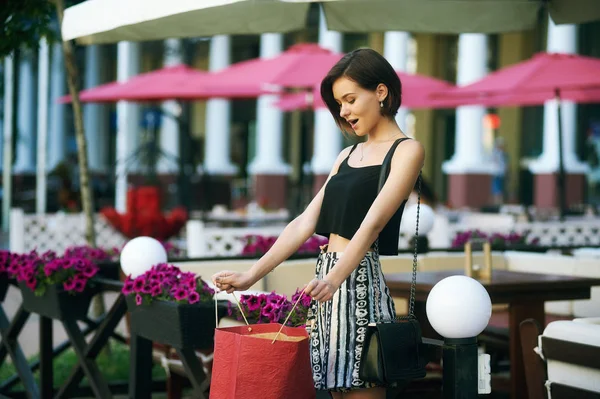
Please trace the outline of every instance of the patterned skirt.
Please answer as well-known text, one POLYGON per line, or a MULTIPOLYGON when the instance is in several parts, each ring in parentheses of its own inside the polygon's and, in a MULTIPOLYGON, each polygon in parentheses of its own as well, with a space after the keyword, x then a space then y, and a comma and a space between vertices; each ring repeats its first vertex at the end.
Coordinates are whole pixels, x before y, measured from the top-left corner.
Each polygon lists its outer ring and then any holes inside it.
MULTIPOLYGON (((377 386, 359 379, 359 369, 366 330, 369 323, 394 320, 395 314, 395 307, 382 273, 378 253, 369 251, 359 265, 343 283, 330 301, 319 303, 313 300, 309 313, 307 326, 312 326, 310 333, 311 362, 315 389, 342 392, 358 389, 371 388, 377 386)), ((316 278, 322 279, 335 265, 343 254, 335 252, 320 253, 316 267, 316 278)))

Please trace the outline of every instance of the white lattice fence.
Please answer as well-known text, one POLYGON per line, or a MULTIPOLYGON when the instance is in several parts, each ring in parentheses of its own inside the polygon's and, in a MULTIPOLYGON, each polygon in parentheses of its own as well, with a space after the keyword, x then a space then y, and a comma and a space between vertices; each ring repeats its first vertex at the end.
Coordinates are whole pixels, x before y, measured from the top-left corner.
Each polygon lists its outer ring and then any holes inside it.
POLYGON ((511 232, 522 234, 528 233, 527 239, 530 242, 537 239, 538 245, 545 246, 596 246, 600 245, 600 219, 596 219, 588 221, 541 222, 515 223, 512 227, 508 226, 495 226, 470 224, 466 226, 462 223, 452 224, 449 228, 448 233, 452 239, 458 233, 464 231, 478 229, 486 233, 502 233, 507 234, 511 232))
MULTIPOLYGON (((20 209, 12 209, 10 224, 10 251, 19 253, 28 252, 35 249, 39 252, 51 250, 61 254, 67 247, 85 245, 85 214, 70 214, 62 213, 38 215, 34 214, 26 214, 20 209)), ((103 248, 122 247, 128 240, 105 221, 100 215, 96 215, 95 220, 96 241, 98 246, 103 248)))
POLYGON ((285 225, 281 225, 273 226, 244 228, 230 227, 225 228, 219 227, 206 227, 201 221, 193 220, 187 223, 186 227, 187 237, 187 255, 192 258, 201 257, 236 256, 241 254, 246 242, 245 237, 249 235, 258 235, 267 237, 274 236, 279 236, 285 227, 285 225))
POLYGON ((596 246, 600 245, 600 220, 592 220, 589 221, 542 222, 526 223, 519 223, 515 225, 515 231, 519 233, 529 232, 528 239, 533 239, 537 238, 539 241, 539 245, 546 246, 596 246))
MULTIPOLYGON (((187 236, 187 251, 188 257, 204 257, 235 256, 240 255, 246 243, 245 237, 249 235, 257 235, 266 237, 279 236, 285 227, 285 225, 246 228, 234 228, 206 227, 201 221, 189 221, 186 226, 187 236)), ((410 237, 401 232, 399 242, 399 248, 408 248, 410 237)))

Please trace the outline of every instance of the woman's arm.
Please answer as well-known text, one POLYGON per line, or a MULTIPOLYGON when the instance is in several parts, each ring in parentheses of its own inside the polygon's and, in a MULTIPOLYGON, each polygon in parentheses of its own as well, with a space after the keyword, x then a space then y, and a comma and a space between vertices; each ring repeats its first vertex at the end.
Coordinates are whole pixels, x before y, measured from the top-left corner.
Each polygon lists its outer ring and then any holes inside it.
POLYGON ((340 258, 333 269, 321 280, 312 280, 306 288, 306 292, 315 299, 321 301, 330 300, 335 292, 358 265, 382 230, 413 189, 416 180, 423 165, 424 157, 424 150, 421 144, 414 140, 409 140, 397 146, 392 160, 390 173, 383 187, 368 212, 363 221, 344 251, 344 255, 340 258))
POLYGON ((245 273, 238 273, 226 271, 220 272, 214 275, 212 279, 217 287, 230 293, 236 290, 245 290, 251 286, 262 278, 297 251, 300 246, 314 234, 324 195, 325 188, 330 178, 337 173, 341 161, 349 154, 350 146, 341 152, 337 158, 326 182, 307 207, 304 212, 289 223, 270 249, 245 273))

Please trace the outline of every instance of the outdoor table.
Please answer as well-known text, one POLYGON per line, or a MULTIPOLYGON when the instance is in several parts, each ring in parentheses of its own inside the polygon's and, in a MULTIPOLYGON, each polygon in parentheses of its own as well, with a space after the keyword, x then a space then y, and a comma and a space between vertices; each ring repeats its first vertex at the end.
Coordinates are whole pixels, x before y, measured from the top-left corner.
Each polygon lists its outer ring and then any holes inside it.
MULTIPOLYGON (((592 286, 600 286, 600 279, 579 277, 517 272, 502 270, 493 270, 490 281, 480 280, 481 284, 486 288, 493 304, 509 304, 509 342, 511 399, 527 398, 527 391, 519 332, 519 325, 523 320, 531 318, 543 325, 545 317, 544 304, 547 301, 590 299, 592 286)), ((426 312, 426 301, 429 293, 436 283, 447 277, 455 275, 465 275, 462 270, 425 272, 417 272, 417 279, 414 312, 421 324, 424 337, 433 338, 438 336, 429 323, 426 312)), ((392 296, 397 297, 409 298, 412 277, 412 273, 385 274, 386 281, 392 296)))

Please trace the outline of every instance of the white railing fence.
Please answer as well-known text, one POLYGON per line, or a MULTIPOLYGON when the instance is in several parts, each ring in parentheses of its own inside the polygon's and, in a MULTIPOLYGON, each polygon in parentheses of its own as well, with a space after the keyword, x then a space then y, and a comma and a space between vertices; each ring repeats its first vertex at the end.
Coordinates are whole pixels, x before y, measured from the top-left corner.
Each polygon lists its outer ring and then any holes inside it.
MULTIPOLYGON (((451 223, 441 215, 437 215, 433 230, 428 235, 431 248, 448 248, 454 236, 460 231, 479 229, 488 233, 508 233, 512 231, 523 234, 529 232, 529 240, 537 239, 541 246, 600 246, 600 218, 587 221, 537 222, 494 223, 491 219, 479 219, 473 216, 451 223)), ((26 214, 20 209, 11 209, 10 251, 21 253, 36 249, 41 252, 52 250, 60 254, 69 246, 85 245, 84 231, 85 223, 84 214, 67 214, 63 213, 39 215, 35 214, 26 214)), ((242 254, 246 235, 278 236, 286 225, 278 225, 262 227, 218 227, 208 226, 197 220, 190 220, 179 236, 170 241, 184 251, 184 255, 191 258, 200 257, 235 256, 242 254)), ((103 217, 96 215, 95 226, 98 246, 105 248, 122 247, 128 239, 114 229, 103 217)), ((400 232, 399 248, 405 249, 409 248, 411 233, 400 232)))

